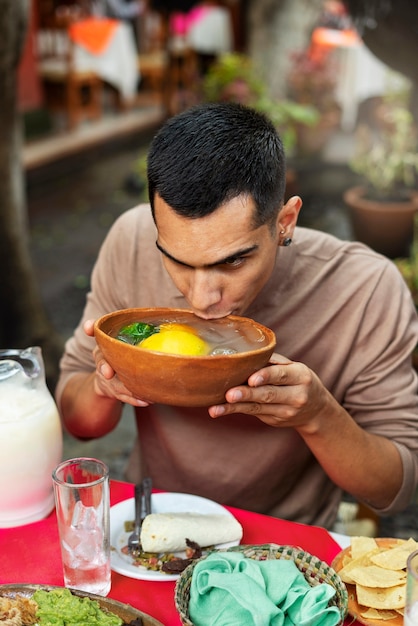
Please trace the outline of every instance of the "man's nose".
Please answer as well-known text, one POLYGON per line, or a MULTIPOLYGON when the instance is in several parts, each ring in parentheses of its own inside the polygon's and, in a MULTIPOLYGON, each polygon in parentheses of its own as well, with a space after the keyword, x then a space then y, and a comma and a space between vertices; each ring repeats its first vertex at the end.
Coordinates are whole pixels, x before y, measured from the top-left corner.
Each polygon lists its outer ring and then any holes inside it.
POLYGON ((192 307, 195 311, 204 312, 221 301, 222 295, 221 287, 215 274, 209 270, 194 270, 189 287, 188 299, 192 307))

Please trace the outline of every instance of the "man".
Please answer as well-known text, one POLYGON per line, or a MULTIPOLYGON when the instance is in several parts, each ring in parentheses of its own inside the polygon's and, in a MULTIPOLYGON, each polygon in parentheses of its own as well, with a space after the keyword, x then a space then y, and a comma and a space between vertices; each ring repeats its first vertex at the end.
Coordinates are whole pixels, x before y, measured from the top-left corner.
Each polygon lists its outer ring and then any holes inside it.
POLYGON ((111 431, 119 421, 124 402, 135 406, 138 434, 127 475, 132 481, 151 474, 156 488, 198 494, 220 502, 303 522, 332 526, 343 490, 383 515, 404 509, 418 484, 418 421, 417 378, 411 366, 411 353, 418 339, 418 323, 410 294, 393 263, 360 244, 341 241, 327 234, 295 226, 302 203, 296 195, 284 203, 285 161, 282 145, 273 124, 254 110, 233 104, 210 104, 197 107, 168 120, 152 142, 148 158, 150 207, 141 206, 124 213, 115 223, 104 242, 92 275, 92 286, 81 323, 67 344, 56 394, 66 428, 78 438, 97 438, 111 431), (225 403, 202 410, 147 404, 126 389, 103 358, 92 337, 94 319, 115 309, 156 306, 192 309, 201 319, 214 319, 233 314, 249 316, 276 331, 278 354, 274 354, 270 365, 252 375, 246 384, 227 391, 225 403))

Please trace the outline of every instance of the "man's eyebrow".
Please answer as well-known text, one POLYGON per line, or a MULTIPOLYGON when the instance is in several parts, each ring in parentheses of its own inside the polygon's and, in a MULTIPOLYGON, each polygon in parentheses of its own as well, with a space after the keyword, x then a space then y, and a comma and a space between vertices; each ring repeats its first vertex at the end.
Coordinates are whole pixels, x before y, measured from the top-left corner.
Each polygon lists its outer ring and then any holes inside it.
MULTIPOLYGON (((230 262, 234 260, 252 252, 259 248, 258 243, 238 251, 224 258, 218 260, 212 263, 201 266, 203 267, 212 267, 230 262)), ((177 259, 169 253, 156 241, 156 246, 158 250, 168 258, 176 263, 189 268, 193 268, 195 267, 177 259)))

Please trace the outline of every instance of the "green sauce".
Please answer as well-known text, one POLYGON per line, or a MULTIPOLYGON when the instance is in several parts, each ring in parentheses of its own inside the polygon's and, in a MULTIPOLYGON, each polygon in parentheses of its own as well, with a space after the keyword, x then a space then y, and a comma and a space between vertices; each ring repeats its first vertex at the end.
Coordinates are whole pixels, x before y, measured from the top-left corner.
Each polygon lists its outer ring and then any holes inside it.
POLYGON ((65 588, 48 591, 38 590, 33 594, 33 599, 38 605, 36 616, 40 626, 122 626, 123 620, 114 614, 108 613, 102 610, 98 602, 86 597, 81 598, 72 594, 70 590, 65 588))

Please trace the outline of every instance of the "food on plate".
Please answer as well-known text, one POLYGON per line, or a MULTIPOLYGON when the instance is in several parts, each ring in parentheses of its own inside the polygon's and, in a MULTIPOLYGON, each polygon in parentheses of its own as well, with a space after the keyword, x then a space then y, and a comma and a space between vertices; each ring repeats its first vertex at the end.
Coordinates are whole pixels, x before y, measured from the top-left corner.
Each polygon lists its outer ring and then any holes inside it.
POLYGON ((384 589, 368 587, 360 585, 356 586, 357 598, 358 603, 362 606, 378 609, 388 610, 389 609, 396 611, 405 607, 406 596, 405 591, 405 583, 401 585, 388 587, 384 589))
POLYGON ((372 537, 353 537, 351 541, 351 559, 354 560, 366 554, 377 548, 376 540, 372 537))
POLYGON ((178 513, 153 513, 145 517, 142 524, 140 538, 143 549, 147 552, 176 552, 185 550, 187 546, 186 539, 195 542, 203 547, 234 541, 241 541, 243 530, 241 524, 231 515, 215 515, 184 512, 178 513))
POLYGON ((0 597, 0 623, 21 626, 37 625, 42 626, 63 626, 67 624, 77 624, 81 626, 123 626, 123 620, 111 613, 101 609, 98 602, 87 597, 80 598, 72 594, 67 588, 48 590, 39 589, 35 591, 31 598, 18 594, 11 597, 0 597), (15 621, 7 621, 3 616, 5 611, 13 614, 15 621))
MULTIPOLYGON (((230 515, 181 512, 152 513, 143 519, 140 538, 141 542, 140 549, 132 551, 126 544, 122 547, 121 552, 132 559, 132 565, 168 574, 176 574, 182 572, 192 561, 201 557, 203 546, 207 549, 222 543, 239 542, 243 533, 242 527, 236 519, 230 515)), ((124 525, 125 534, 133 531, 134 521, 126 521, 124 525)))
POLYGON ((36 604, 26 598, 15 598, 0 597, 0 623, 4 626, 21 626, 24 624, 30 625, 35 623, 35 619, 34 616, 37 606, 36 604), (25 603, 31 603, 27 608, 25 603))
POLYGON ((121 626, 123 622, 119 617, 109 612, 102 610, 98 602, 87 597, 80 597, 73 595, 69 589, 64 588, 49 591, 40 589, 35 592, 32 597, 38 606, 36 613, 40 626, 46 625, 51 626, 64 626, 71 623, 80 625, 85 624, 89 626, 121 626))
MULTIPOLYGON (((121 617, 104 607, 99 606, 101 602, 108 602, 104 597, 99 601, 83 595, 79 596, 76 589, 73 594, 68 588, 40 588, 34 589, 29 585, 17 585, 15 590, 13 585, 5 585, 6 589, 0 589, 0 625, 5 626, 110 626, 114 625, 125 626, 144 626, 143 620, 139 615, 130 620, 128 615, 138 612, 126 605, 120 605, 122 613, 128 621, 124 621, 121 617)), ((110 601, 115 605, 120 604, 116 602, 110 601)), ((119 609, 115 607, 116 613, 119 609)))
POLYGON ((340 577, 348 587, 351 606, 349 601, 349 611, 364 619, 381 620, 383 624, 390 620, 400 624, 405 605, 406 587, 406 564, 408 556, 418 548, 418 543, 412 538, 407 540, 395 539, 376 539, 365 537, 351 537, 351 548, 344 551, 340 564, 336 569, 340 577))
MULTIPOLYGON (((197 543, 186 540, 187 547, 184 553, 184 557, 168 552, 163 553, 145 552, 141 545, 133 550, 130 549, 128 545, 124 546, 121 551, 132 559, 132 564, 137 567, 143 567, 150 571, 156 571, 168 574, 177 574, 183 571, 194 559, 199 559, 202 555, 202 549, 197 543)), ((129 522, 126 526, 129 527, 129 522)))
POLYGON ((161 570, 166 573, 171 574, 177 574, 182 572, 190 564, 197 559, 201 558, 203 553, 201 548, 198 544, 187 539, 186 541, 187 545, 187 548, 185 552, 185 558, 178 557, 168 560, 162 565, 161 570))
POLYGON ((374 588, 384 588, 393 587, 397 585, 401 585, 405 582, 406 574, 403 570, 399 572, 386 569, 382 567, 371 564, 372 565, 354 567, 350 572, 349 577, 356 584, 374 588))

